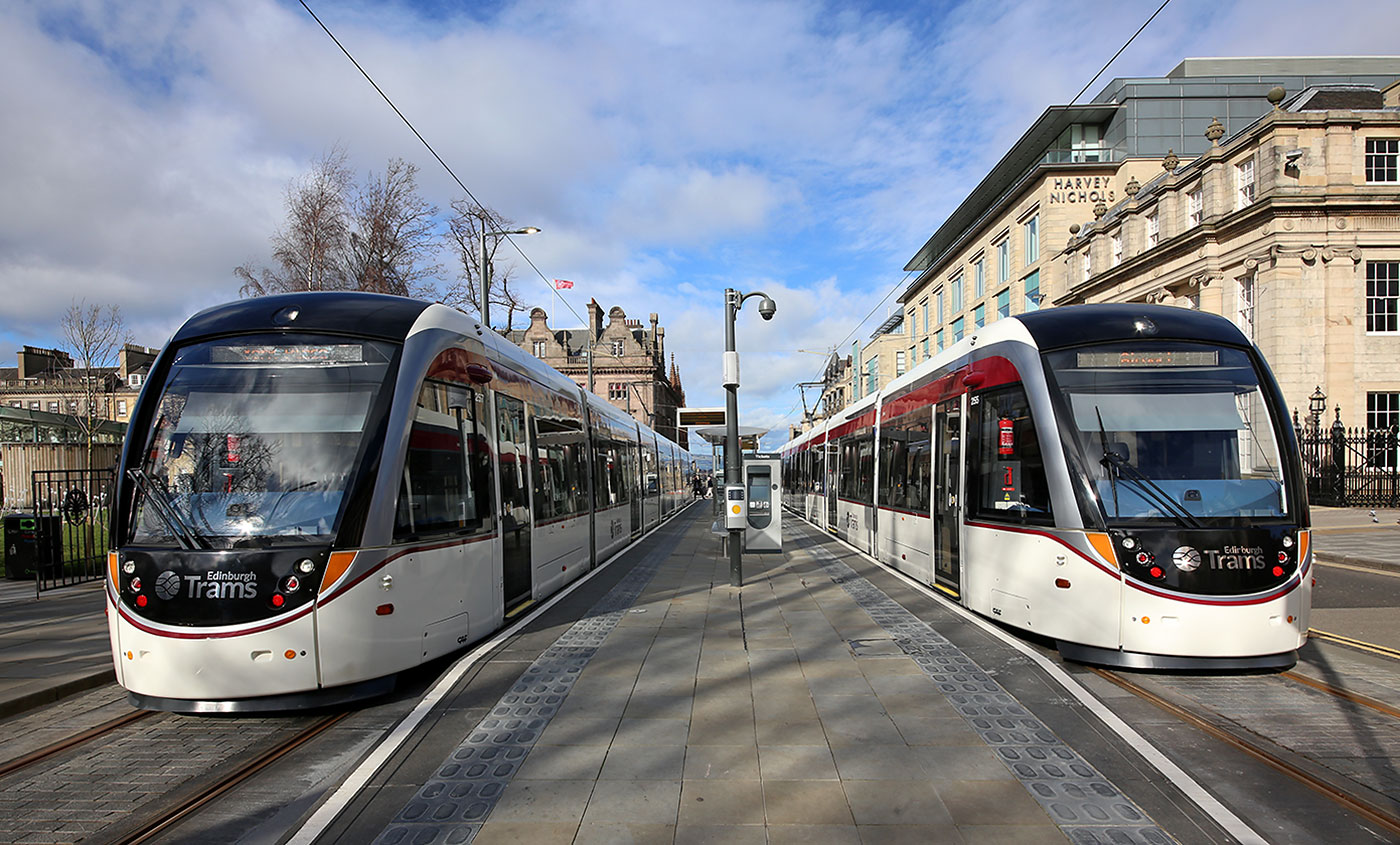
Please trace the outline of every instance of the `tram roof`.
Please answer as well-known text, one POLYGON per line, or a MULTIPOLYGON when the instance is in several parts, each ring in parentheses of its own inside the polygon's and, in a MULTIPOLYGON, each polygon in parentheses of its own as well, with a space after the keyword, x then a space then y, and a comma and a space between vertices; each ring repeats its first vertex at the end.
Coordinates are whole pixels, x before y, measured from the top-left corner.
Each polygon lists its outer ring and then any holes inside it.
POLYGON ((1210 313, 1172 306, 1127 303, 1123 304, 1096 304, 1063 306, 1017 315, 1040 350, 1078 345, 1135 339, 1212 341, 1248 346, 1248 341, 1235 325, 1227 319, 1210 313))
POLYGON ((225 334, 263 328, 274 331, 283 328, 306 332, 323 331, 402 340, 429 303, 409 298, 365 292, 301 292, 251 298, 212 307, 191 316, 172 339, 177 341, 200 336, 225 334))

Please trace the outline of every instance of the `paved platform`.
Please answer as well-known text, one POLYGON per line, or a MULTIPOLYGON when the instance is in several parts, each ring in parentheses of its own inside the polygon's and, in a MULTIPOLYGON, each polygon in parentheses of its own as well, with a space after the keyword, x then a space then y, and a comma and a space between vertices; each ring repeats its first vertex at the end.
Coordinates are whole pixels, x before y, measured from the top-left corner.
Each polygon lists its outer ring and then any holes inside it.
POLYGON ((47 592, 36 598, 34 581, 0 580, 0 719, 115 680, 104 611, 103 582, 94 582, 47 592))
POLYGON ((1033 668, 1022 654, 941 603, 806 526, 792 523, 782 555, 745 555, 743 588, 734 589, 707 514, 695 509, 666 525, 475 667, 325 827, 313 823, 315 840, 393 843, 836 842, 1168 842, 1222 842, 1230 837, 1158 771, 1033 668))

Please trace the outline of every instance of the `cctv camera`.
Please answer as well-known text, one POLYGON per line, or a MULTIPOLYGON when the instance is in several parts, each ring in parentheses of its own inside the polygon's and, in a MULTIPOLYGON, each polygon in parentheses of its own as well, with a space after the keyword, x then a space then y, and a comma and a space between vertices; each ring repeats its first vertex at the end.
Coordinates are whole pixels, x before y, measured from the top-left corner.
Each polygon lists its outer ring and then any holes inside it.
POLYGON ((776 303, 770 298, 764 297, 759 306, 759 315, 766 321, 771 320, 776 312, 776 303))

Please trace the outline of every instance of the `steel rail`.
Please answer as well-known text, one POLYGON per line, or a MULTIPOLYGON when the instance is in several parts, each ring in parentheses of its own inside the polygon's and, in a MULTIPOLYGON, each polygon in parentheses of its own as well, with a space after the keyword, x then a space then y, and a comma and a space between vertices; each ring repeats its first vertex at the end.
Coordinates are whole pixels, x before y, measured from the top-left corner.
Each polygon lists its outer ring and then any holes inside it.
POLYGON ((1388 647, 1309 627, 1308 633, 1310 638, 1315 638, 1384 656, 1390 658, 1400 660, 1400 650, 1393 649, 1388 647))
POLYGON ((1400 817, 1312 773, 1257 744, 1242 738, 1184 707, 1168 700, 1111 671, 1096 667, 1086 667, 1092 672, 1201 730, 1212 737, 1260 761, 1277 771, 1290 777, 1348 810, 1385 829, 1394 835, 1400 836, 1400 817))
POLYGON ((237 766, 223 777, 180 798, 174 803, 157 811, 152 817, 141 822, 133 829, 126 830, 110 841, 124 845, 147 842, 190 817, 201 808, 267 768, 291 752, 299 748, 349 716, 350 711, 330 715, 318 720, 289 739, 237 766))
POLYGON ((19 757, 0 764, 0 779, 33 765, 40 763, 66 751, 112 732, 126 725, 157 715, 154 711, 134 710, 130 712, 19 757))

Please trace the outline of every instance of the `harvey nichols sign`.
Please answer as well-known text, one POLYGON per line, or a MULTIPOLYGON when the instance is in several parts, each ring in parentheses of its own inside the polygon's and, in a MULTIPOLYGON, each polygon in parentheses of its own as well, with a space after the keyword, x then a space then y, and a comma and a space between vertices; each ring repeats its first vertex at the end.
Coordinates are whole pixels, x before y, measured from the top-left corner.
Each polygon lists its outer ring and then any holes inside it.
POLYGON ((1111 188, 1111 176, 1054 177, 1050 182, 1049 203, 1092 204, 1102 201, 1109 206, 1115 202, 1115 193, 1111 188))

